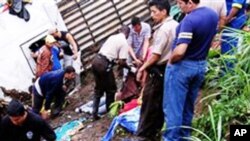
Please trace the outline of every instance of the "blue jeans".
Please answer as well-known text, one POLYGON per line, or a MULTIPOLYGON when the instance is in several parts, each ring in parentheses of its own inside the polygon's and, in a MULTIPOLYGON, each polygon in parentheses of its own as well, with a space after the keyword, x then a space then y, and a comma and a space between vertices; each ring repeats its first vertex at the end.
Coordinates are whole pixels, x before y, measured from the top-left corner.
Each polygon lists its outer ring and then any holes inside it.
POLYGON ((191 124, 194 112, 194 107, 197 96, 202 83, 204 80, 206 65, 206 61, 200 61, 182 60, 177 63, 172 65, 168 65, 165 72, 164 87, 163 107, 164 115, 165 120, 167 124, 167 131, 163 134, 164 141, 178 141, 185 140, 181 137, 190 137, 190 130, 188 129, 181 128, 181 126, 187 126, 191 127, 191 124))

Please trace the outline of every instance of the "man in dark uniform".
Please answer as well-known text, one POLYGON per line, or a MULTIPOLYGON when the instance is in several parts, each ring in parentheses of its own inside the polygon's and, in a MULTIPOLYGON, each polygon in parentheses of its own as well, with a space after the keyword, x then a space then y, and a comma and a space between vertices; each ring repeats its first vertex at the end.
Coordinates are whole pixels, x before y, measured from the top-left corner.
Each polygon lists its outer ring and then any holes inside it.
POLYGON ((1 124, 1 137, 0 139, 3 141, 40 141, 42 137, 48 141, 55 141, 56 139, 56 135, 52 128, 49 125, 49 124, 38 115, 32 112, 25 110, 24 106, 17 100, 12 100, 9 104, 7 108, 7 115, 2 119, 1 124))

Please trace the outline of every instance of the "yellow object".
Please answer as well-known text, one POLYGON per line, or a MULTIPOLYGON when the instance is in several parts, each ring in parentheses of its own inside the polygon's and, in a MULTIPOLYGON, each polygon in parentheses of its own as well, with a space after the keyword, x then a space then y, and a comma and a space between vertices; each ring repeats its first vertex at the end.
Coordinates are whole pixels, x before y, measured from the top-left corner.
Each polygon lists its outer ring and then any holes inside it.
POLYGON ((55 43, 56 42, 55 38, 51 35, 47 35, 45 39, 45 42, 51 44, 51 43, 55 43))
POLYGON ((23 2, 30 3, 32 3, 32 0, 23 0, 23 2))

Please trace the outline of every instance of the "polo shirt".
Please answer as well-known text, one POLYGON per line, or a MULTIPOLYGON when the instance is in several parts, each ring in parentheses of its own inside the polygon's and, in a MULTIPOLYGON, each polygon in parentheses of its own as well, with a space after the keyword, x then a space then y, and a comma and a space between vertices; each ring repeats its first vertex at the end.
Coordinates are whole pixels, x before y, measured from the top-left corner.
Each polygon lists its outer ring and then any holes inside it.
POLYGON ((185 17, 177 28, 176 31, 176 37, 175 42, 173 46, 173 50, 178 44, 184 43, 188 44, 188 47, 184 55, 183 59, 196 60, 205 60, 207 55, 213 38, 216 33, 216 29, 219 18, 216 12, 213 10, 209 8, 205 7, 200 7, 196 9, 195 9, 191 12, 185 17))

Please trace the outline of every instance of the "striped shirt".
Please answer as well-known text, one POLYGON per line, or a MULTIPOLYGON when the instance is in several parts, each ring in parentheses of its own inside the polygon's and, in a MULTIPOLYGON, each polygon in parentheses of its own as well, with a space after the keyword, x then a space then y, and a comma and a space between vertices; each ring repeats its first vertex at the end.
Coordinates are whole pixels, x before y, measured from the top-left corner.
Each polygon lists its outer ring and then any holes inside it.
POLYGON ((144 41, 147 37, 149 39, 151 36, 151 28, 149 24, 142 22, 141 23, 141 31, 138 35, 137 31, 136 33, 130 24, 130 31, 131 31, 127 40, 128 40, 129 45, 133 48, 134 54, 135 52, 136 57, 142 57, 143 50, 142 50, 144 42, 144 41))

